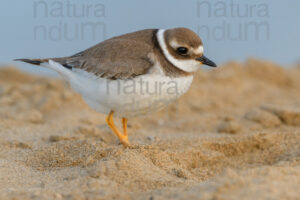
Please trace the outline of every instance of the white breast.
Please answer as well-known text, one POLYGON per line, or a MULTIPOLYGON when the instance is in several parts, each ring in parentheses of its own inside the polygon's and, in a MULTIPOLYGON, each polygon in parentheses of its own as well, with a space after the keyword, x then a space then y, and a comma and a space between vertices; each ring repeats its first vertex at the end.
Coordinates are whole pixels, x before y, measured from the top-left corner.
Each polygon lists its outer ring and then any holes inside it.
MULTIPOLYGON (((116 116, 123 117, 131 117, 150 113, 161 109, 168 105, 171 102, 175 100, 185 93, 189 88, 193 80, 193 76, 188 76, 175 78, 171 78, 161 73, 150 73, 126 80, 110 80, 98 77, 83 70, 75 69, 71 71, 67 69, 63 69, 68 75, 64 74, 71 86, 76 92, 80 93, 88 105, 99 112, 107 114, 112 110, 114 111, 116 116)), ((51 61, 50 65, 56 65, 56 69, 60 64, 51 61)))

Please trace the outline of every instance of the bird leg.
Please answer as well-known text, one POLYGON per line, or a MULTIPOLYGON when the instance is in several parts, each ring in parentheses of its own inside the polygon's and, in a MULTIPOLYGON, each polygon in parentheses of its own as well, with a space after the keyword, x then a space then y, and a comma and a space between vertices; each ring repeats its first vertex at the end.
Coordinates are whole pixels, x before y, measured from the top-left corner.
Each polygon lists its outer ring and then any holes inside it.
POLYGON ((108 116, 107 115, 106 121, 108 125, 119 139, 121 143, 122 143, 124 147, 126 147, 130 146, 128 139, 127 130, 127 120, 126 118, 122 118, 122 121, 124 134, 123 134, 119 131, 115 125, 113 120, 113 116, 114 112, 112 110, 108 116))
POLYGON ((125 136, 128 138, 127 131, 127 120, 128 122, 127 118, 122 118, 123 129, 124 135, 125 136))

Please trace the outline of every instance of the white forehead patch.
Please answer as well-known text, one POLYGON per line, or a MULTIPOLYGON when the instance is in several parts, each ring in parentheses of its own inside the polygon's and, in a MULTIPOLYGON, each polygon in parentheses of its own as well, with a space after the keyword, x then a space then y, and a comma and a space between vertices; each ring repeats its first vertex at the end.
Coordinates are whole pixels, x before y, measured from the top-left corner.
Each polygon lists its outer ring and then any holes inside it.
MULTIPOLYGON (((188 60, 184 60, 178 59, 172 56, 169 52, 167 48, 166 42, 164 36, 165 29, 161 29, 157 32, 157 36, 158 42, 162 50, 164 55, 167 59, 170 62, 175 66, 180 69, 186 72, 194 72, 198 70, 201 65, 201 63, 193 59, 188 60)), ((172 41, 170 45, 174 48, 178 47, 179 44, 175 41, 172 41)), ((199 47, 195 50, 199 52, 201 51, 201 47, 199 47)), ((202 48, 202 53, 203 51, 203 46, 202 48)))
POLYGON ((203 54, 204 51, 203 46, 200 46, 192 51, 196 54, 203 54))

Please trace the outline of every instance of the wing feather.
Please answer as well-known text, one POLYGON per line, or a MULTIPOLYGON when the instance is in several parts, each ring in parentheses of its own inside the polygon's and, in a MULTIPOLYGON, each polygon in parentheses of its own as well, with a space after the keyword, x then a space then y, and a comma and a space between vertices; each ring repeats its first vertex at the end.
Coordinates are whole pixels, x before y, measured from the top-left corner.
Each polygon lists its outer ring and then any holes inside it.
POLYGON ((82 52, 80 52, 70 57, 60 58, 54 60, 59 63, 68 68, 75 68, 82 69, 88 72, 93 73, 98 76, 103 78, 112 79, 126 79, 135 77, 143 74, 147 72, 153 65, 153 64, 149 56, 153 51, 153 48, 149 44, 129 39, 122 39, 117 38, 113 39, 110 39, 103 42, 82 52))

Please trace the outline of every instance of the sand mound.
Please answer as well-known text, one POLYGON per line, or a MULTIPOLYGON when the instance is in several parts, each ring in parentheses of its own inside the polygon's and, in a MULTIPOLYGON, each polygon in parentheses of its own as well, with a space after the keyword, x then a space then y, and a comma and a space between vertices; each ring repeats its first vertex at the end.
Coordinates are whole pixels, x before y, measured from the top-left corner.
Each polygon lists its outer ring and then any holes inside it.
POLYGON ((124 149, 105 124, 105 116, 95 112, 85 105, 81 97, 73 92, 63 81, 33 76, 21 72, 13 68, 0 68, 0 199, 281 199, 300 199, 299 187, 300 179, 300 68, 286 69, 268 62, 251 59, 244 64, 231 62, 214 70, 198 72, 190 91, 179 100, 161 112, 145 117, 129 120, 129 131, 131 142, 135 145, 130 149, 124 149))

